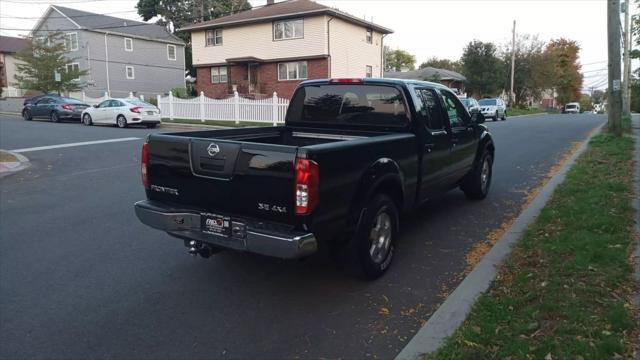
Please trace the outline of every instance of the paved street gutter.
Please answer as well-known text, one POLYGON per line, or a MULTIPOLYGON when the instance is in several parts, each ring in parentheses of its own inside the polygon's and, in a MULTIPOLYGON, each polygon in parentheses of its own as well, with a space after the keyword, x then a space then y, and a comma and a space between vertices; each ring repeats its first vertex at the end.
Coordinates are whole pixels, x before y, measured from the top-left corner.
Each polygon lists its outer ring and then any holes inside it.
POLYGON ((638 289, 633 279, 632 255, 636 245, 634 240, 633 181, 629 175, 633 172, 633 139, 629 136, 617 139, 607 134, 599 134, 592 139, 586 152, 579 157, 536 220, 528 229, 498 273, 488 292, 478 298, 466 320, 436 353, 424 357, 431 359, 522 358, 561 359, 633 357, 638 334, 634 315, 633 296, 638 289))

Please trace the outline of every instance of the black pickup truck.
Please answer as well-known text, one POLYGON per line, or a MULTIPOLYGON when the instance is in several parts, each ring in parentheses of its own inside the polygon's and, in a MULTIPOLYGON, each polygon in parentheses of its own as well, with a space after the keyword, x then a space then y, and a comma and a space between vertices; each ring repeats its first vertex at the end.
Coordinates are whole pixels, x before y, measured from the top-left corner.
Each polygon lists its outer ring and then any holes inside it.
POLYGON ((147 199, 135 204, 136 214, 143 223, 183 240, 191 253, 207 257, 223 249, 246 251, 281 258, 301 258, 312 254, 322 247, 344 250, 354 267, 367 278, 375 278, 383 274, 391 263, 398 235, 400 214, 416 207, 439 193, 458 187, 471 199, 485 199, 490 186, 495 147, 480 113, 469 114, 455 94, 444 86, 428 82, 387 79, 329 79, 304 81, 295 90, 287 112, 285 126, 202 131, 150 135, 142 150, 141 171, 147 199))

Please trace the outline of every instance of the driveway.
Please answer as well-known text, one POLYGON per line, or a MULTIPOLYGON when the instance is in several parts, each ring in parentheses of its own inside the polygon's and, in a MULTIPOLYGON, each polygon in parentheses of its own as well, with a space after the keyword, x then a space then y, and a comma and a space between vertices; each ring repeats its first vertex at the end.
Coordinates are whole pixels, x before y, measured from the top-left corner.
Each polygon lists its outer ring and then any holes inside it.
POLYGON ((519 212, 529 190, 538 187, 543 177, 574 143, 584 140, 589 132, 607 120, 601 115, 547 115, 516 118, 488 124, 497 144, 492 190, 486 201, 470 202, 457 190, 433 201, 403 220, 399 249, 390 272, 376 282, 362 282, 349 277, 338 265, 320 254, 303 261, 287 261, 227 251, 207 260, 188 256, 182 242, 140 224, 133 213, 133 202, 144 198, 139 171, 139 151, 145 134, 168 129, 122 129, 26 121, 0 115, 0 149, 17 149, 110 139, 139 138, 127 140, 40 150, 23 153, 33 161, 29 170, 0 180, 0 357, 5 358, 285 358, 390 358, 396 355, 461 279, 466 263, 465 257, 472 246, 519 212))

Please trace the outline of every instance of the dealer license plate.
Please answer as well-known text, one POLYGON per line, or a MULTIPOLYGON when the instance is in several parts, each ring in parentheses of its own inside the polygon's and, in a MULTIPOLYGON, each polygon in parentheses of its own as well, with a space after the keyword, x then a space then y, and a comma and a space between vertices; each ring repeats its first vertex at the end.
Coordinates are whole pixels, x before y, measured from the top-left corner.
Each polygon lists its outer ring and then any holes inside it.
POLYGON ((215 214, 205 213, 201 213, 201 231, 205 233, 226 236, 230 236, 231 232, 231 222, 230 217, 223 216, 215 214))

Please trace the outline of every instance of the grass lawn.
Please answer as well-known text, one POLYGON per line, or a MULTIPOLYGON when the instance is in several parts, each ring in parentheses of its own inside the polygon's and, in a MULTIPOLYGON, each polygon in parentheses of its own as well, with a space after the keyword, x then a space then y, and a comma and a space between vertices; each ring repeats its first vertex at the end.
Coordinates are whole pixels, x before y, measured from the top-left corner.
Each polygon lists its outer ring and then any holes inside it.
POLYGON ((527 109, 515 108, 508 108, 507 111, 507 115, 510 116, 527 115, 534 114, 538 114, 545 113, 545 111, 540 109, 534 108, 527 109))
POLYGON ((632 239, 634 216, 632 207, 633 141, 631 136, 616 138, 608 134, 600 134, 592 139, 588 149, 578 160, 533 225, 529 228, 499 272, 489 291, 479 297, 466 321, 435 354, 425 355, 429 359, 592 359, 631 358, 632 344, 638 341, 638 328, 634 317, 631 297, 635 290, 631 257, 635 245, 632 239))
POLYGON ((163 118, 162 123, 190 124, 205 125, 219 126, 230 127, 243 127, 266 126, 274 126, 270 123, 258 122, 251 122, 241 121, 238 125, 233 121, 224 121, 206 120, 203 122, 199 120, 185 119, 176 119, 170 120, 167 118, 163 118))

